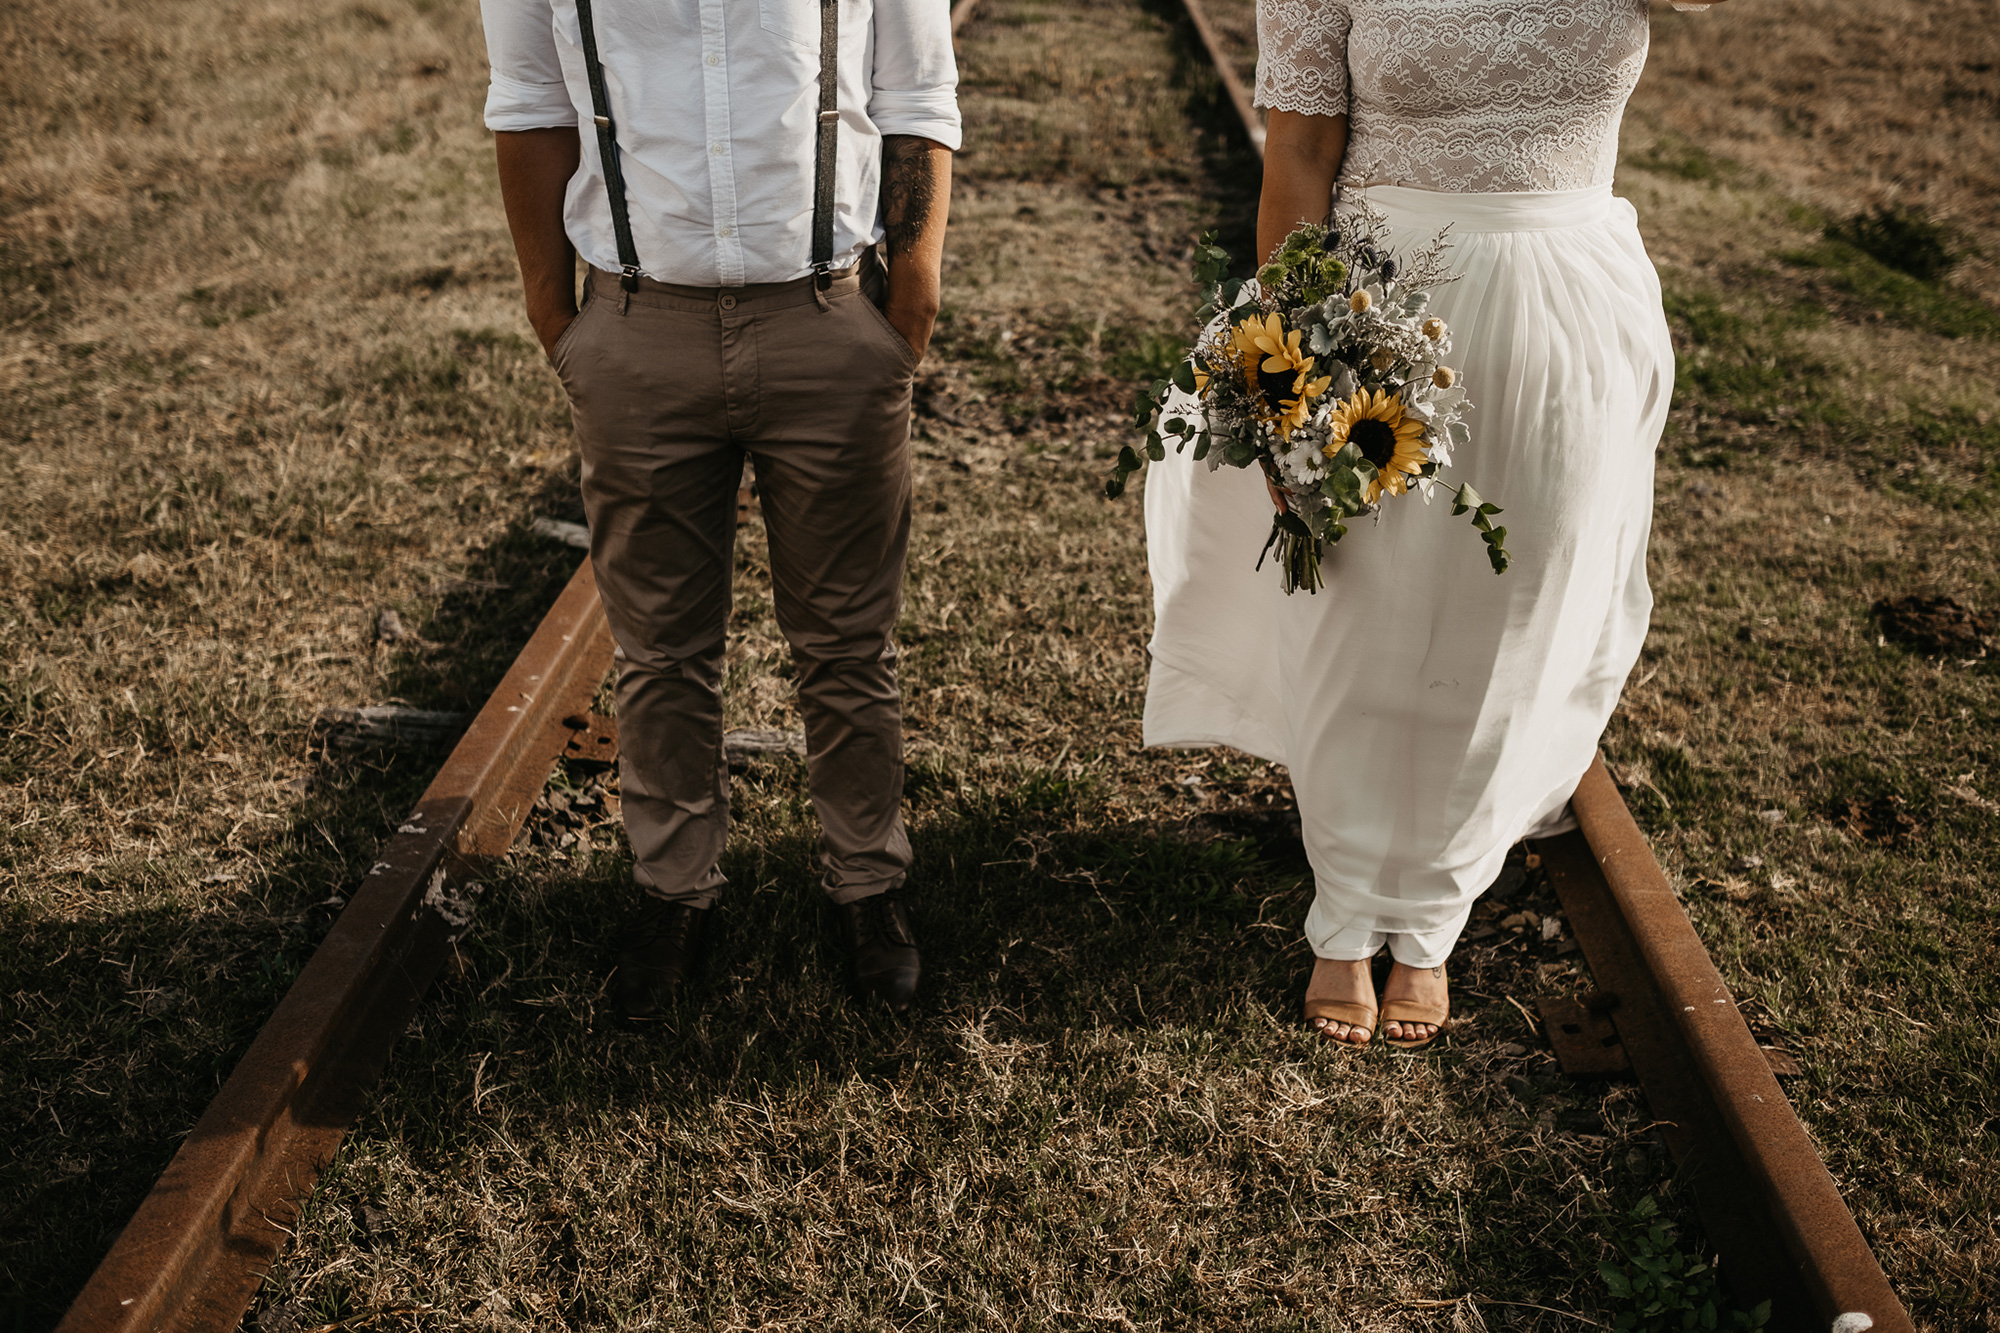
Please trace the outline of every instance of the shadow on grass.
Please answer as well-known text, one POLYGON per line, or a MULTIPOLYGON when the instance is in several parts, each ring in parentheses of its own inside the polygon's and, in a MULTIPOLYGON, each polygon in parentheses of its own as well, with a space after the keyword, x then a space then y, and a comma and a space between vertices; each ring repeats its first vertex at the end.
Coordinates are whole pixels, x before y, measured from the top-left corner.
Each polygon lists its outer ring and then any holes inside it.
MULTIPOLYGON (((915 1061, 955 1059, 967 1026, 1004 1011, 1010 1029, 1051 1037, 1108 1026, 1228 1028, 1242 1009, 1290 1007, 1304 961, 1296 924, 1305 906, 1309 871, 1290 831, 1220 830, 1211 822, 1099 824, 1086 784, 1040 771, 1003 793, 962 788, 949 773, 917 767, 910 782, 916 864, 907 894, 925 958, 925 980, 915 1016, 898 1020, 853 998, 844 982, 844 954, 813 868, 814 838, 801 765, 761 765, 737 780, 739 812, 755 810, 723 861, 732 886, 719 912, 705 971, 676 1021, 634 1032, 616 1026, 603 991, 621 920, 634 904, 627 858, 605 853, 566 870, 561 862, 522 867, 491 888, 482 920, 462 946, 463 973, 436 992, 426 1022, 443 1026, 421 1060, 398 1062, 396 1097, 414 1125, 464 1096, 465 1053, 533 1047, 525 1100, 592 1113, 640 1103, 669 1117, 721 1097, 871 1077, 915 1061)), ((447 1114, 435 1121, 440 1150, 455 1134, 447 1114)))
MULTIPOLYGON (((282 823, 245 836, 235 844, 255 857, 239 887, 193 887, 192 870, 170 858, 115 861, 90 872, 85 888, 129 894, 129 909, 60 913, 14 900, 0 904, 0 925, 10 941, 0 957, 0 1013, 29 1042, 6 1049, 0 1103, 14 1127, 0 1170, 0 1329, 38 1329, 53 1326, 330 927, 340 902, 435 773, 446 749, 350 753, 315 766, 310 791, 282 823)), ((492 546, 474 554, 420 631, 429 648, 396 657, 378 686, 382 696, 429 708, 473 711, 492 689, 574 570, 581 554, 526 532, 525 514, 575 515, 574 478, 553 474, 524 507, 524 519, 492 546)))
MULTIPOLYGON (((452 1326, 503 1261, 512 1308, 556 1309, 569 1327, 629 1322, 665 1299, 668 1326, 718 1326, 799 1308, 828 1329, 908 1324, 893 1275, 912 1262, 944 1297, 924 1326, 956 1327, 984 1308, 993 1327, 1041 1327, 1034 1311, 1112 1299, 1141 1326, 1317 1329, 1326 1310, 1459 1291, 1562 1308, 1595 1307, 1596 1218, 1661 1188, 1663 1165, 1630 1093, 1573 1087, 1546 1064, 1499 1048, 1536 944, 1510 936, 1462 961, 1467 1035, 1425 1056, 1328 1050, 1294 1018, 1309 959, 1299 931, 1311 877, 1285 814, 1124 820, 1072 770, 986 773, 978 785, 920 765, 910 783, 917 862, 909 896, 928 971, 916 1011, 902 1020, 853 1000, 812 867, 813 834, 802 765, 756 765, 737 780, 738 836, 724 860, 732 885, 706 972, 673 1021, 636 1033, 614 1024, 603 984, 633 892, 623 850, 605 844, 569 859, 521 854, 492 884, 455 970, 437 986, 263 1298, 275 1315, 317 1325, 356 1318, 387 1301, 452 1326), (1389 1291, 1368 1256, 1379 1248, 1423 1251, 1421 1284, 1389 1291)), ((1544 885, 1516 895, 1552 911, 1544 885)))

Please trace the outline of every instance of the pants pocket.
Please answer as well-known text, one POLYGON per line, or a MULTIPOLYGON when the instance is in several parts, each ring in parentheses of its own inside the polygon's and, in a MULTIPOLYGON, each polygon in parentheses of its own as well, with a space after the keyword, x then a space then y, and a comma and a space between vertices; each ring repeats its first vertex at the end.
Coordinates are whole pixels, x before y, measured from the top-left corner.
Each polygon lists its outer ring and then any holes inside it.
POLYGON ((585 301, 576 315, 566 326, 548 353, 548 360, 560 377, 566 378, 565 370, 585 320, 589 317, 595 303, 586 296, 585 301))

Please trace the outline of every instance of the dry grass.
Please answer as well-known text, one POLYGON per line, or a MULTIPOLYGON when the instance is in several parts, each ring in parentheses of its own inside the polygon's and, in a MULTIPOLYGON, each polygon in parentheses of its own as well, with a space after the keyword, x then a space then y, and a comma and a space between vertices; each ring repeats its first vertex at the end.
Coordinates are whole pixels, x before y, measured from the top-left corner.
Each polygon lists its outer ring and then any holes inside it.
MULTIPOLYGON (((920 517, 905 622, 920 923, 933 973, 923 1018, 890 1026, 846 1002, 811 889, 809 808, 795 764, 755 764, 738 776, 733 905, 704 1006, 655 1039, 608 1028, 599 987, 628 872, 615 824, 521 850, 320 1195, 255 1324, 438 1327, 1551 1328, 1611 1314, 1594 1271, 1629 1203, 1667 1183, 1634 1094, 1561 1081, 1510 1000, 1584 983, 1563 943, 1488 911, 1459 965, 1462 1032, 1427 1060, 1319 1051, 1294 1028, 1306 883, 1281 773, 1225 755, 1146 755, 1136 734, 1149 608, 1137 509, 1091 498, 1133 378, 1173 352, 1188 238, 1210 225, 1241 246, 1255 179, 1166 5, 995 0, 964 46, 968 124, 940 354, 920 383, 920 517)), ((0 1108, 21 1134, 0 1161, 0 1295, 27 1328, 50 1323, 330 920, 328 906, 423 781, 426 756, 315 766, 304 727, 321 703, 468 704, 488 688, 570 560, 523 534, 534 513, 573 513, 563 405, 525 334, 477 112, 483 73, 473 11, 399 2, 334 10, 50 5, 18 14, 6 50, 0 550, 10 592, 0 617, 0 913, 0 1108), (379 607, 396 607, 432 647, 374 647, 379 607)), ((1994 606, 1995 341, 1937 333, 1964 310, 1820 246, 1821 222, 1879 197, 1773 131, 1754 157, 1696 137, 1726 99, 1667 86, 1686 19, 1663 20, 1620 187, 1639 202, 1684 348, 1681 402, 1662 461, 1653 644, 1609 740, 1630 796, 1757 1025, 1806 1062, 1799 1106, 1924 1328, 1989 1328, 2000 1282, 1994 1222, 1994 671, 1878 645, 1866 608, 1881 593, 1933 589, 1994 606)), ((753 525, 744 542, 729 675, 733 724, 787 724, 789 683, 753 525)), ((1912 120, 1923 154, 1981 142, 1979 125, 1912 120)), ((1764 60, 1818 68, 1818 29, 1797 24, 1764 60)), ((1530 883, 1502 911, 1550 907, 1530 883)))

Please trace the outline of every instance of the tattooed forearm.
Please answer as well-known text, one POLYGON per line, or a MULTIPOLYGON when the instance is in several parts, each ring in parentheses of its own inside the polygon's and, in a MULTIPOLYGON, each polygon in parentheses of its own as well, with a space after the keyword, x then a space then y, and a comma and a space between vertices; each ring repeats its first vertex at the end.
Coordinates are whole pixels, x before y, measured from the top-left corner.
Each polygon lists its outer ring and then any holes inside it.
POLYGON ((882 194, 888 246, 891 259, 912 254, 939 211, 940 185, 935 145, 927 139, 911 136, 886 136, 883 141, 884 167, 882 194))

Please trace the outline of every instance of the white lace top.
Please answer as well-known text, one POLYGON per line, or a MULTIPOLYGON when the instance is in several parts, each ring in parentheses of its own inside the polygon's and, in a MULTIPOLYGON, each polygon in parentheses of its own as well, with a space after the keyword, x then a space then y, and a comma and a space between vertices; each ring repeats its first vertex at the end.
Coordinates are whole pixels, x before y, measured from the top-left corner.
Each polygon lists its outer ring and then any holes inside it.
POLYGON ((1544 191, 1607 184, 1612 180, 1621 114, 1645 63, 1649 32, 1647 0, 1258 0, 1257 105, 1267 109, 1350 116, 1348 147, 1339 178, 1348 185, 1391 184, 1451 192, 1544 191))

